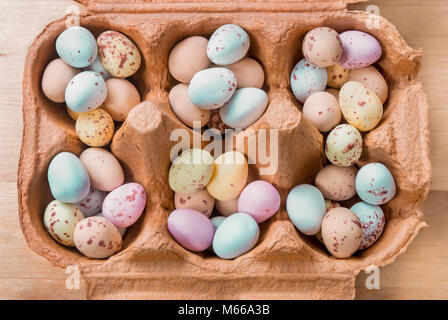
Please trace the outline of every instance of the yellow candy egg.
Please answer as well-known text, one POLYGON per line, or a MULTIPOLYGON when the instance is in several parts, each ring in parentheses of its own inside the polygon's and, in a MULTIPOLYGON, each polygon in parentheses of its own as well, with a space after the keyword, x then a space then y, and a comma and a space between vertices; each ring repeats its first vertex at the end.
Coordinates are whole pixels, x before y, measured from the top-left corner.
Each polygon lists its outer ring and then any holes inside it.
POLYGON ((348 124, 342 124, 335 127, 329 134, 326 141, 325 152, 327 157, 330 162, 338 166, 347 167, 355 164, 361 156, 363 143, 361 135, 357 129, 348 124))
POLYGON ((345 68, 338 64, 334 65, 326 68, 327 72, 328 78, 327 86, 332 88, 339 89, 349 80, 350 72, 350 70, 345 68))
POLYGON ((77 112, 72 110, 66 106, 66 111, 72 120, 76 121, 81 113, 82 112, 77 112))
POLYGON ((76 122, 76 133, 79 139, 86 144, 93 147, 97 147, 107 145, 111 140, 114 134, 114 123, 111 116, 105 111, 99 108, 92 111, 80 114, 76 122))

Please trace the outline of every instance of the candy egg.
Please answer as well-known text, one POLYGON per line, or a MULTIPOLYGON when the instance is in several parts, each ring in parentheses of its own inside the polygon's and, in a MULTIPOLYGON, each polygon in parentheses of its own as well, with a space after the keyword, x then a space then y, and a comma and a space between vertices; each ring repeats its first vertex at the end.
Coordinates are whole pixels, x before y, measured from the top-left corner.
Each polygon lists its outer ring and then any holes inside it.
POLYGON ((141 58, 140 51, 132 41, 124 35, 116 31, 106 31, 99 35, 97 40, 99 56, 102 65, 113 77, 124 78, 131 76, 139 69, 141 62, 141 58))
POLYGON ((238 212, 249 214, 258 223, 264 222, 275 214, 279 210, 281 201, 280 195, 277 189, 271 184, 262 180, 257 180, 247 185, 242 191, 239 197, 238 204, 238 212))
POLYGON ((168 218, 168 230, 175 240, 183 247, 191 251, 198 252, 206 250, 212 243, 214 232, 214 226, 208 217, 205 216, 199 212, 191 209, 179 209, 172 211, 168 218))
POLYGON ((361 135, 357 129, 350 125, 346 124, 342 124, 337 126, 328 134, 325 147, 325 152, 327 157, 330 162, 338 166, 347 167, 354 165, 361 156, 363 144, 361 135))
POLYGON ((106 85, 108 94, 106 99, 102 108, 109 113, 114 121, 122 121, 126 120, 127 116, 131 109, 141 102, 139 93, 134 85, 130 82, 128 80, 116 78, 113 78, 106 81, 106 85))
POLYGON ((268 96, 263 90, 256 88, 243 88, 237 90, 230 100, 222 107, 220 109, 220 117, 225 124, 235 129, 244 129, 246 128, 255 122, 262 116, 266 109, 268 104, 268 96))
POLYGON ((76 224, 84 218, 84 217, 80 209, 76 205, 63 203, 57 200, 53 200, 46 208, 44 215, 44 224, 46 229, 51 236, 60 243, 66 246, 74 247, 75 246, 73 238, 73 234, 75 229, 76 224))
POLYGON ((371 205, 364 202, 359 202, 352 206, 350 210, 355 213, 360 220, 362 225, 362 231, 363 235, 359 250, 363 250, 366 249, 372 245, 378 240, 382 233, 385 225, 385 219, 384 214, 381 207, 375 205, 371 205))
POLYGON ((224 68, 210 68, 198 72, 194 75, 189 85, 189 96, 194 105, 200 108, 208 110, 219 108, 227 102, 232 96, 236 89, 237 81, 235 76, 232 71, 224 68))
POLYGON ((104 80, 98 73, 91 71, 83 71, 72 78, 68 84, 65 91, 65 100, 68 107, 75 112, 84 112, 91 111, 99 107, 105 101, 107 94, 107 88, 104 80))
POLYGON ((217 229, 213 238, 213 250, 221 259, 233 259, 251 250, 257 242, 259 237, 259 228, 257 223, 250 215, 243 213, 236 213, 223 220, 217 229))
POLYGON ((239 198, 234 198, 236 199, 224 200, 226 201, 216 200, 215 203, 215 207, 218 212, 222 215, 226 217, 238 212, 238 202, 239 198))
POLYGON ((339 90, 332 88, 328 88, 324 91, 329 93, 332 94, 338 101, 339 99, 339 90))
POLYGON ((48 64, 44 71, 42 78, 41 86, 44 93, 46 97, 52 101, 57 103, 61 103, 65 101, 65 91, 68 84, 72 78, 80 72, 80 70, 72 67, 66 63, 61 59, 55 59, 48 64))
POLYGON ((380 99, 383 104, 387 100, 388 94, 388 86, 386 81, 383 76, 374 66, 369 66, 364 68, 352 71, 349 77, 349 81, 356 81, 364 84, 368 88, 374 92, 380 99))
MULTIPOLYGON (((327 199, 325 199, 326 212, 334 208, 340 207, 340 205, 338 202, 327 199)), ((324 244, 323 238, 322 235, 322 230, 320 230, 315 236, 315 237, 320 243, 324 244)))
POLYGON ((304 55, 307 60, 320 67, 328 67, 337 63, 341 57, 342 51, 342 46, 337 32, 331 28, 325 27, 319 27, 310 31, 306 34, 302 44, 302 50, 304 55))
POLYGON ((108 144, 112 140, 114 133, 114 123, 112 117, 105 111, 99 108, 92 111, 80 114, 76 122, 76 133, 79 139, 84 143, 90 146, 95 147, 104 146, 108 144))
POLYGON ((72 120, 76 121, 81 113, 80 112, 76 112, 72 110, 66 106, 66 111, 72 120))
POLYGON ((75 204, 80 208, 85 218, 86 217, 93 216, 102 210, 102 204, 106 196, 106 192, 95 189, 91 187, 89 192, 85 198, 81 201, 75 204))
POLYGON ((327 92, 316 92, 309 96, 305 102, 303 106, 303 116, 309 121, 321 132, 328 132, 333 128, 340 123, 342 117, 340 108, 339 103, 335 97, 331 94, 327 92))
POLYGON ((74 233, 74 241, 77 248, 82 254, 88 257, 100 259, 107 258, 120 250, 122 243, 122 238, 116 227, 109 221, 105 217, 93 216, 84 219, 77 224, 74 233))
POLYGON ((339 64, 346 69, 360 69, 374 63, 380 59, 382 54, 382 49, 380 43, 371 35, 361 31, 351 30, 342 33, 339 35, 342 43, 343 51, 342 55, 339 61, 339 64))
POLYGON ((219 156, 215 161, 215 166, 212 177, 207 185, 207 189, 211 196, 218 200, 224 201, 237 198, 246 184, 248 175, 248 164, 246 158, 242 153, 235 151, 229 151, 219 156))
POLYGON ((356 189, 359 196, 362 200, 370 204, 379 205, 386 203, 394 197, 396 192, 396 187, 394 178, 388 168, 384 165, 380 163, 374 162, 375 163, 370 163, 362 167, 359 171, 356 177, 356 189))
POLYGON ((215 110, 211 110, 209 123, 208 121, 207 126, 210 129, 214 129, 218 131, 219 133, 224 134, 226 129, 231 129, 230 127, 223 122, 220 116, 220 112, 219 109, 213 109, 215 110))
POLYGON ((91 32, 85 28, 80 26, 73 26, 62 32, 58 37, 56 41, 56 50, 60 58, 61 58, 69 65, 76 68, 84 68, 91 64, 97 56, 98 50, 95 39, 91 32))
POLYGON ((103 216, 119 228, 125 228, 130 226, 136 222, 143 212, 146 205, 146 200, 147 198, 145 190, 139 183, 127 183, 111 191, 106 197, 103 202, 102 211, 103 216))
POLYGON ((102 191, 111 191, 123 184, 124 180, 124 175, 123 170, 119 162, 112 153, 102 148, 87 148, 80 154, 80 159, 89 174, 92 187, 102 191))
POLYGON ((186 194, 182 194, 176 192, 174 197, 175 209, 181 209, 185 208, 194 210, 199 212, 203 214, 208 217, 210 216, 213 209, 215 203, 215 199, 211 196, 206 189, 200 191, 186 194))
POLYGON ((324 198, 321 192, 314 186, 306 184, 302 184, 294 188, 289 192, 286 203, 287 214, 297 229, 307 235, 314 235, 318 233, 320 229, 322 220, 325 214, 326 210, 324 198))
POLYGON ((47 175, 49 184, 53 197, 58 200, 65 203, 77 203, 86 197, 90 189, 90 181, 87 171, 79 159, 74 154, 67 152, 61 152, 52 159, 48 168, 48 173, 47 175))
POLYGON ((218 28, 211 36, 207 46, 207 56, 214 64, 221 65, 228 65, 237 62, 245 56, 250 46, 250 40, 249 36, 245 30, 238 26, 233 24, 227 24, 218 28))
POLYGON ((354 166, 348 167, 341 167, 334 165, 328 165, 321 170, 317 175, 315 179, 315 183, 316 187, 320 190, 325 198, 332 200, 341 201, 349 199, 353 197, 356 193, 355 182, 355 178, 358 171, 354 166))
POLYGON ((210 219, 214 227, 215 231, 216 231, 216 230, 226 218, 225 216, 216 216, 210 219))
POLYGON ((227 67, 235 74, 237 81, 237 88, 245 88, 249 87, 261 89, 264 83, 265 75, 262 66, 256 60, 249 58, 245 58, 227 67))
POLYGON ((348 123, 349 123, 361 131, 369 131, 376 127, 381 119, 383 112, 383 107, 381 101, 377 95, 363 84, 355 81, 349 81, 341 89, 339 95, 339 103, 343 114, 348 123))
MULTIPOLYGON (((117 229, 121 236, 123 238, 127 230, 127 228, 117 228, 117 229)), ((103 212, 100 212, 98 213, 94 216, 101 217, 105 218, 102 213, 103 212)))
POLYGON ((327 81, 327 86, 332 88, 339 89, 349 80, 350 73, 350 69, 346 69, 338 64, 334 65, 326 68, 327 72, 328 82, 327 81))
POLYGON ((99 57, 96 57, 92 64, 91 64, 87 67, 83 69, 85 70, 92 71, 97 73, 101 75, 105 81, 112 77, 109 72, 105 69, 100 60, 99 57))
POLYGON ((292 71, 290 79, 291 85, 292 90, 294 95, 299 102, 304 103, 311 94, 315 92, 324 91, 326 87, 327 81, 327 72, 325 68, 318 67, 305 59, 301 59, 295 66, 292 71))
POLYGON ((171 51, 168 61, 169 70, 172 76, 177 80, 184 83, 189 83, 194 75, 196 73, 209 67, 210 61, 207 56, 207 47, 208 41, 206 38, 199 36, 192 36, 180 41, 171 51))
POLYGON ((200 149, 194 148, 185 151, 173 161, 169 171, 169 187, 176 192, 184 194, 196 192, 204 189, 211 179, 214 169, 214 159, 208 151, 200 149))

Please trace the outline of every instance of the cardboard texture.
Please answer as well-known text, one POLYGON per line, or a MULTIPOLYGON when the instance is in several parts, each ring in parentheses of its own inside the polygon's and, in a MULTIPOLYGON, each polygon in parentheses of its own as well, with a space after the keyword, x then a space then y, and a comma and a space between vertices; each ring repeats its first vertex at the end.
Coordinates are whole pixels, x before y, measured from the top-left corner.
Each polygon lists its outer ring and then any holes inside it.
MULTIPOLYGON (((29 49, 23 80, 23 114, 24 128, 18 178, 20 224, 30 248, 57 266, 78 265, 88 286, 88 299, 150 298, 171 299, 352 299, 355 295, 355 276, 370 265, 383 266, 391 262, 404 251, 420 229, 425 227, 421 206, 429 190, 430 174, 428 116, 428 106, 421 84, 414 80, 421 67, 422 52, 408 47, 394 26, 384 19, 379 17, 379 28, 369 29, 370 16, 363 12, 350 12, 345 9, 346 1, 249 1, 241 2, 223 1, 118 1, 105 1, 86 1, 89 10, 81 16, 81 24, 97 35, 103 31, 111 29, 120 31, 133 40, 141 50, 143 62, 139 71, 131 79, 145 100, 131 111, 126 121, 117 130, 110 148, 124 166, 127 181, 136 181, 144 186, 148 194, 146 210, 137 223, 128 230, 120 252, 106 260, 95 260, 83 256, 75 250, 61 246, 45 231, 42 220, 44 209, 52 199, 45 173, 51 160, 58 152, 69 151, 79 155, 85 147, 76 137, 74 123, 67 115, 63 104, 52 103, 43 95, 40 85, 43 69, 56 56, 55 39, 66 27, 64 18, 51 22, 35 40, 29 49), (174 208, 173 193, 168 186, 169 150, 176 142, 170 141, 170 133, 177 128, 186 128, 171 111, 167 94, 176 81, 169 74, 167 61, 170 50, 179 41, 191 35, 210 36, 218 26, 232 22, 243 27, 251 36, 250 56, 255 57, 263 65, 266 75, 265 87, 270 102, 266 112, 250 129, 278 129, 279 158, 277 174, 259 177, 273 183, 281 192, 282 207, 274 217, 260 225, 261 236, 253 251, 233 260, 222 260, 209 253, 192 253, 179 246, 167 231, 167 217, 174 208), (331 257, 319 242, 298 232, 288 218, 285 209, 286 195, 291 188, 302 183, 313 183, 314 177, 324 164, 324 137, 302 117, 300 105, 290 91, 289 76, 294 65, 301 57, 301 44, 306 31, 319 26, 328 26, 340 32, 351 29, 366 31, 381 41, 384 53, 377 66, 382 70, 389 84, 390 92, 383 119, 378 127, 364 136, 364 149, 360 165, 377 160, 385 163, 395 177, 398 189, 395 199, 383 206, 387 219, 383 235, 375 245, 349 259, 339 260, 331 257)), ((236 138, 236 149, 248 151, 244 139, 255 139, 253 132, 246 130, 236 138)), ((252 175, 258 176, 258 165, 251 165, 252 175)))

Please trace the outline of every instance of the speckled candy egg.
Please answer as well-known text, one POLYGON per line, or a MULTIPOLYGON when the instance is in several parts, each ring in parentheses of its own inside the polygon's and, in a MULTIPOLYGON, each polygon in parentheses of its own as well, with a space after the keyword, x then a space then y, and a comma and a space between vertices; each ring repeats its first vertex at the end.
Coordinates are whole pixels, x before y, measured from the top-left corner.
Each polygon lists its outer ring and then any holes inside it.
POLYGON ((385 219, 384 214, 381 207, 375 205, 371 205, 364 202, 359 202, 351 207, 351 211, 355 213, 360 220, 362 225, 362 231, 363 235, 359 250, 363 250, 368 248, 374 244, 378 240, 382 233, 385 225, 385 219))
POLYGON ((332 200, 341 201, 349 199, 353 197, 356 193, 355 182, 355 178, 358 171, 354 166, 346 167, 341 167, 334 165, 328 165, 321 170, 317 175, 315 179, 315 183, 316 187, 320 190, 325 198, 332 200))
POLYGON ((122 238, 116 227, 104 217, 92 216, 94 217, 89 217, 79 222, 76 226, 74 233, 74 241, 77 249, 84 255, 91 258, 101 259, 109 257, 121 249, 122 242, 122 238))
POLYGON ((112 78, 106 81, 106 85, 108 94, 106 99, 102 108, 107 112, 108 112, 114 121, 125 121, 130 111, 137 105, 141 102, 140 95, 138 91, 134 85, 129 81, 125 79, 112 78))
POLYGON ((83 219, 84 217, 80 209, 76 205, 63 203, 57 200, 53 200, 46 208, 43 219, 45 227, 49 234, 58 242, 66 246, 74 247, 75 245, 73 238, 73 234, 77 223, 83 219))
POLYGON ((345 68, 338 64, 334 65, 326 68, 327 72, 328 82, 327 81, 327 86, 332 88, 339 89, 349 80, 350 72, 350 70, 345 68))
POLYGON ((378 162, 374 162, 363 166, 359 171, 356 177, 356 189, 359 196, 362 200, 370 204, 377 205, 383 204, 391 200, 395 196, 396 190, 394 178, 388 168, 384 165, 378 162))
POLYGON ((222 215, 226 217, 238 212, 238 202, 239 198, 234 198, 236 199, 224 200, 226 201, 216 200, 215 203, 215 207, 218 212, 222 215))
POLYGON ((65 100, 68 107, 75 112, 85 112, 94 110, 103 104, 107 95, 107 90, 105 82, 101 75, 92 71, 83 71, 72 78, 68 84, 65 91, 65 100))
POLYGON ((200 149, 194 148, 185 151, 173 161, 169 171, 169 187, 176 192, 184 194, 196 192, 204 189, 211 179, 214 169, 214 159, 208 151, 200 149))
MULTIPOLYGON (((118 228, 117 226, 117 229, 121 236, 123 238, 127 230, 127 228, 118 228)), ((100 217, 101 217, 105 218, 102 213, 103 212, 98 212, 100 213, 95 214, 95 216, 100 217)))
POLYGON ((339 103, 343 114, 348 123, 349 123, 361 131, 368 131, 374 129, 378 124, 381 119, 383 112, 383 106, 379 97, 362 83, 354 81, 349 81, 341 89, 339 95, 339 103))
POLYGON ((353 255, 359 248, 362 238, 362 227, 359 218, 350 210, 346 208, 340 207, 329 210, 322 222, 322 235, 324 243, 328 251, 336 258, 347 258, 353 255))
POLYGON ((61 58, 69 65, 76 68, 84 68, 91 64, 95 59, 97 57, 98 51, 97 45, 94 37, 90 31, 83 27, 79 26, 73 26, 62 32, 58 37, 56 41, 56 50, 60 58, 61 58))
POLYGON ((340 33, 340 37, 343 49, 342 55, 339 61, 340 65, 347 69, 359 69, 371 65, 380 59, 382 54, 382 49, 380 43, 371 35, 361 31, 353 30, 340 33))
POLYGON ((79 159, 74 154, 67 152, 61 152, 52 159, 49 166, 47 175, 49 184, 53 197, 58 200, 65 203, 77 203, 86 197, 90 189, 90 180, 87 171, 79 159))
POLYGON ((342 124, 337 126, 328 134, 325 147, 325 152, 327 157, 330 162, 338 166, 347 167, 354 165, 361 156, 363 144, 362 141, 362 137, 358 130, 349 124, 342 124))
POLYGON ((340 59, 342 52, 342 46, 337 32, 331 28, 325 27, 319 27, 308 32, 305 37, 302 44, 302 50, 304 55, 307 60, 320 67, 327 67, 336 64, 340 59))
POLYGON ((374 92, 380 99, 383 104, 387 100, 388 94, 388 86, 386 81, 383 76, 374 66, 369 66, 364 68, 352 71, 349 77, 349 81, 356 81, 364 84, 368 88, 374 92))
POLYGON ((263 68, 260 63, 253 59, 249 58, 245 58, 227 67, 235 74, 237 81, 237 88, 245 88, 249 87, 256 88, 262 88, 264 82, 265 76, 263 68))
POLYGON ((217 229, 213 238, 213 250, 221 259, 233 259, 251 250, 257 243, 259 236, 259 228, 257 223, 250 215, 243 213, 235 213, 224 220, 217 229))
POLYGON ((96 57, 92 64, 91 64, 87 67, 83 69, 87 71, 92 71, 97 73, 101 75, 105 81, 112 77, 110 73, 105 69, 100 60, 99 57, 96 57))
POLYGON ((322 220, 324 217, 326 210, 324 198, 321 192, 314 186, 306 184, 298 185, 290 191, 287 198, 286 205, 287 213, 290 219, 298 230, 307 235, 314 235, 318 233, 320 229, 322 220))
POLYGON ((70 66, 61 59, 55 59, 48 64, 44 71, 42 78, 41 86, 44 93, 47 98, 54 102, 59 103, 65 102, 65 91, 68 84, 74 76, 78 74, 80 70, 70 66))
POLYGON ((250 46, 250 38, 246 31, 239 26, 232 24, 227 24, 218 28, 212 35, 209 40, 207 47, 207 56, 214 64, 221 65, 228 65, 237 62, 245 56, 250 46))
POLYGON ((114 133, 114 123, 112 117, 105 111, 100 108, 89 112, 80 114, 76 122, 76 133, 79 139, 84 143, 90 146, 95 147, 104 146, 108 144, 112 140, 114 133))
POLYGON ((233 72, 225 68, 210 68, 198 72, 193 77, 189 85, 189 96, 194 105, 200 108, 208 110, 215 109, 220 107, 230 100, 236 89, 237 81, 233 72))
MULTIPOLYGON (((326 212, 334 208, 340 207, 340 204, 337 202, 332 200, 326 199, 325 200, 326 212)), ((320 230, 315 236, 315 237, 320 243, 324 244, 323 238, 322 235, 322 231, 320 230)))
POLYGON ((200 191, 187 194, 175 193, 174 197, 175 209, 181 209, 185 208, 194 210, 199 212, 203 214, 208 217, 210 216, 213 209, 215 203, 215 199, 209 194, 205 189, 200 191))
POLYGON ((96 214, 102 210, 102 204, 107 193, 103 191, 98 190, 91 187, 89 192, 87 196, 81 201, 75 204, 80 208, 80 209, 85 217, 89 217, 94 215, 96 214))
POLYGON ((295 66, 292 71, 290 79, 291 85, 292 90, 294 95, 299 102, 304 103, 311 94, 315 92, 324 91, 326 87, 327 83, 327 72, 325 68, 318 67, 305 59, 301 59, 295 66))
POLYGON ((131 76, 139 69, 141 62, 141 58, 140 51, 132 41, 124 35, 116 31, 106 31, 99 35, 97 41, 100 61, 104 67, 113 77, 124 78, 131 76))
POLYGON ((279 210, 281 201, 280 195, 277 189, 271 184, 262 180, 257 180, 247 185, 242 191, 239 197, 238 204, 238 212, 247 213, 259 223, 264 222, 275 214, 279 210))
POLYGON ((303 106, 303 116, 309 121, 321 132, 328 132, 333 128, 340 123, 342 117, 340 108, 338 100, 331 94, 327 92, 316 92, 309 96, 305 102, 303 106))

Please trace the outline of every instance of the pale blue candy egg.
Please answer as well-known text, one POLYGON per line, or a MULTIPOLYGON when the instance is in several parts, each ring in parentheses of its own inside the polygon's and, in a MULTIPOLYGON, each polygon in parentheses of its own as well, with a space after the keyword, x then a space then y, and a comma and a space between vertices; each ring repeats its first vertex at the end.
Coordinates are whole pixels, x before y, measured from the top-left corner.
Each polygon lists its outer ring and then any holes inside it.
POLYGON ((395 195, 396 191, 396 187, 394 179, 391 173, 387 167, 380 163, 375 162, 363 166, 358 172, 356 179, 356 189, 359 196, 362 200, 370 204, 377 205, 383 204, 391 200, 395 195))
POLYGON ((303 104, 310 95, 316 92, 324 91, 326 87, 327 83, 327 73, 326 68, 322 68, 315 65, 305 59, 301 59, 295 66, 292 71, 290 79, 292 91, 297 100, 303 104))
POLYGON ((230 100, 219 110, 221 119, 225 124, 235 129, 245 129, 256 121, 262 116, 266 109, 268 104, 268 96, 263 90, 256 88, 243 88, 237 90, 230 100))
POLYGON ((319 189, 311 185, 305 184, 297 186, 290 191, 287 198, 286 205, 287 212, 289 217, 298 230, 307 235, 316 235, 320 230, 323 218, 324 218, 326 211, 325 201, 323 196, 319 189))
POLYGON ((215 231, 226 218, 227 217, 221 216, 216 216, 212 218, 211 217, 211 221, 214 227, 215 231))
POLYGON ((257 223, 250 215, 243 213, 235 213, 228 217, 220 224, 215 233, 213 240, 213 250, 221 259, 233 259, 251 250, 257 242, 259 237, 259 228, 257 223))
POLYGON ((102 76, 98 73, 91 71, 83 71, 72 78, 67 86, 65 93, 65 100, 68 108, 76 112, 86 112, 94 110, 103 104, 107 95, 107 89, 106 84, 102 76))
POLYGON ((368 204, 364 202, 359 202, 352 206, 350 210, 354 212, 357 216, 361 222, 363 235, 359 249, 362 250, 366 249, 375 243, 381 235, 383 231, 385 224, 385 216, 380 206, 368 204))
POLYGON ((207 56, 214 64, 221 65, 229 65, 236 62, 245 56, 250 46, 250 38, 246 31, 237 25, 231 24, 227 24, 218 28, 212 35, 209 40, 207 47, 207 56))
POLYGON ((103 77, 104 80, 107 80, 112 77, 110 73, 105 69, 101 62, 99 58, 97 57, 92 64, 91 64, 86 68, 83 70, 89 71, 93 71, 99 74, 103 77))
POLYGON ((87 171, 79 159, 74 154, 67 152, 61 152, 52 159, 49 166, 47 176, 52 195, 55 199, 65 203, 75 203, 79 202, 85 198, 89 192, 90 188, 90 180, 87 171))
POLYGON ((198 108, 209 110, 218 108, 225 104, 232 96, 236 90, 237 82, 235 75, 229 69, 223 68, 210 68, 199 71, 191 79, 188 90, 190 99, 198 108))
POLYGON ((84 68, 91 64, 95 59, 97 57, 98 51, 97 43, 95 38, 89 30, 80 26, 74 26, 67 29, 59 35, 56 41, 56 50, 60 58, 61 58, 69 65, 76 68, 84 68))

